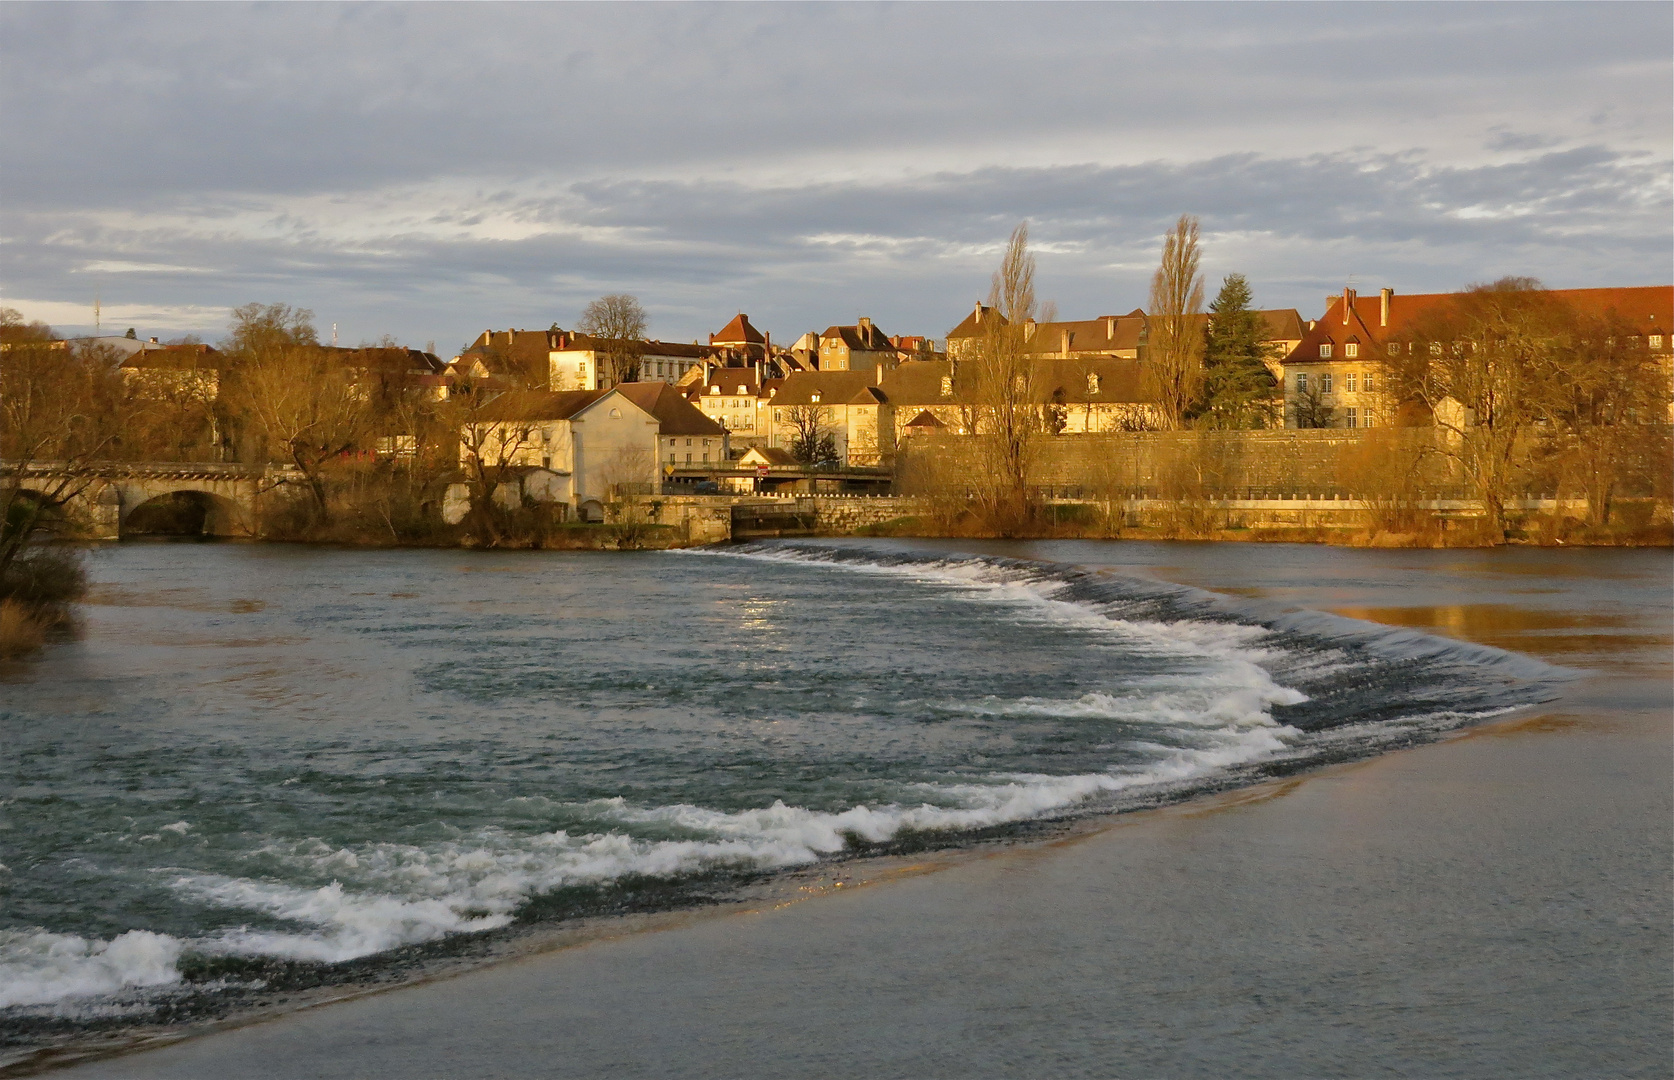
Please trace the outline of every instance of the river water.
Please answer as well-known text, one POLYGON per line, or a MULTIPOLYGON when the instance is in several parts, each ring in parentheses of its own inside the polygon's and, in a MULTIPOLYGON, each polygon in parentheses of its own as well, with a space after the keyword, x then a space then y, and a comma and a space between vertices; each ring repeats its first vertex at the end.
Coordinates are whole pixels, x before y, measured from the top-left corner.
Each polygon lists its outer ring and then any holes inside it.
POLYGON ((700 880, 709 888, 857 854, 987 838, 1040 821, 1155 804, 1437 737, 1461 726, 1553 697, 1567 673, 1531 657, 1444 637, 1106 570, 885 542, 769 543, 711 551, 612 554, 330 550, 276 545, 129 543, 91 553, 93 587, 80 636, 0 676, 0 1021, 17 1029, 169 1018, 171 1003, 239 994, 268 981, 597 908, 615 890, 700 880))

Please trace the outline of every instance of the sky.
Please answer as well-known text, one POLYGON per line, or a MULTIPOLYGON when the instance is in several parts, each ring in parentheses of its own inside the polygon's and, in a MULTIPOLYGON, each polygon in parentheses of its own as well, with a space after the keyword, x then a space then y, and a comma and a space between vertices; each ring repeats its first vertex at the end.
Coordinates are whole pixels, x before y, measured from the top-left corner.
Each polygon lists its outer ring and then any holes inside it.
POLYGON ((704 340, 741 310, 779 342, 867 315, 887 333, 943 336, 983 297, 1010 230, 1027 220, 1038 262, 1037 291, 1071 319, 1142 308, 1164 232, 1182 212, 1199 216, 1208 294, 1231 272, 1248 276, 1258 304, 1317 316, 1334 290, 1437 292, 1516 273, 1556 287, 1668 284, 1674 276, 1674 6, 1667 3, 983 4, 5 4, 0 14, 0 302, 68 333, 92 333, 97 298, 103 332, 220 339, 232 307, 253 301, 305 307, 346 345, 391 338, 451 355, 484 329, 572 327, 589 299, 620 291, 638 296, 661 340, 704 340))

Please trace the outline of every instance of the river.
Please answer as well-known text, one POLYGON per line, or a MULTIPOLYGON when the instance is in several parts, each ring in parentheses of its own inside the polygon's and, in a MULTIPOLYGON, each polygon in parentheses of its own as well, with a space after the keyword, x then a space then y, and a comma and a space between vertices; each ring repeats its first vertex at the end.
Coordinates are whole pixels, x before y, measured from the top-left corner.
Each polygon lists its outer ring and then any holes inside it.
POLYGON ((562 921, 649 881, 724 890, 777 873, 862 855, 971 842, 1038 825, 1168 803, 1432 739, 1559 696, 1577 675, 1555 647, 1542 660, 1449 619, 1503 619, 1514 634, 1530 631, 1523 596, 1562 597, 1546 636, 1642 631, 1646 584, 1666 573, 1665 553, 1375 553, 1289 546, 832 542, 755 544, 716 551, 618 554, 341 551, 273 545, 135 544, 97 549, 83 633, 34 664, 7 669, 0 715, 7 785, 0 843, 0 1001, 21 1042, 198 1014, 356 961, 399 965, 415 946, 472 939, 531 922, 562 921), (1471 562, 1493 559, 1497 603, 1454 604, 1471 562))

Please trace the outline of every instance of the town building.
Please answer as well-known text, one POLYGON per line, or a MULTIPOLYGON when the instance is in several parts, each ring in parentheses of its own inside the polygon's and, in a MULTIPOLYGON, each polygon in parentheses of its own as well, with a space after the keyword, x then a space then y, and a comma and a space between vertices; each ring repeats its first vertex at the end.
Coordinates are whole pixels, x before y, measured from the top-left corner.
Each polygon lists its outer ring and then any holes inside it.
POLYGON ((604 390, 509 391, 488 402, 466 426, 461 438, 460 461, 468 474, 484 473, 508 479, 515 474, 524 492, 529 489, 523 475, 536 467, 554 478, 542 481, 549 500, 565 505, 582 520, 600 520, 605 504, 624 494, 649 494, 660 490, 663 471, 686 465, 727 461, 726 431, 705 418, 667 383, 626 383, 604 390))
POLYGON ((864 371, 839 369, 792 373, 769 400, 770 423, 767 446, 795 453, 800 442, 830 440, 835 464, 847 467, 887 467, 894 457, 894 411, 878 382, 889 368, 879 365, 864 371))
MULTIPOLYGON (((1426 425, 1432 421, 1427 409, 1414 402, 1396 400, 1390 377, 1390 363, 1415 355, 1440 355, 1445 343, 1424 340, 1425 323, 1440 315, 1459 293, 1401 295, 1385 287, 1375 296, 1363 296, 1348 288, 1329 298, 1324 316, 1311 322, 1283 362, 1281 371, 1286 427, 1366 428, 1394 425, 1426 425)), ((1666 374, 1674 342, 1674 286, 1548 290, 1547 295, 1586 315, 1617 318, 1631 331, 1629 344, 1645 348, 1666 374)))
POLYGON ((762 364, 758 363, 750 366, 711 367, 706 376, 708 382, 690 383, 683 388, 686 396, 703 414, 729 432, 733 448, 770 445, 770 405, 785 379, 763 377, 762 364))
POLYGON ((875 326, 870 319, 862 316, 855 325, 828 327, 817 339, 817 367, 821 372, 840 371, 870 371, 878 366, 893 367, 898 363, 898 352, 891 339, 875 326))
MULTIPOLYGON (((453 369, 462 377, 501 379, 506 385, 530 389, 565 390, 594 390, 611 380, 606 354, 608 340, 554 327, 548 330, 486 330, 453 361, 453 369)), ((700 345, 647 340, 637 343, 639 364, 638 381, 674 384, 694 368, 700 368, 712 356, 712 349, 700 345)))

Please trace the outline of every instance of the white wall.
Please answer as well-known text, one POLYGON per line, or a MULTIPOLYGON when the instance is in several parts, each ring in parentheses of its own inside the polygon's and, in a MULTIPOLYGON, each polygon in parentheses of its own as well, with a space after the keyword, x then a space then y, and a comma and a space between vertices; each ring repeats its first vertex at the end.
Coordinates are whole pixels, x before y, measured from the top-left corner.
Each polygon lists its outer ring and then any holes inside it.
POLYGON ((613 482, 637 482, 649 484, 654 493, 660 480, 658 460, 659 422, 618 393, 611 393, 573 418, 575 497, 578 504, 591 499, 606 501, 613 482))

